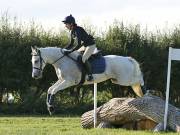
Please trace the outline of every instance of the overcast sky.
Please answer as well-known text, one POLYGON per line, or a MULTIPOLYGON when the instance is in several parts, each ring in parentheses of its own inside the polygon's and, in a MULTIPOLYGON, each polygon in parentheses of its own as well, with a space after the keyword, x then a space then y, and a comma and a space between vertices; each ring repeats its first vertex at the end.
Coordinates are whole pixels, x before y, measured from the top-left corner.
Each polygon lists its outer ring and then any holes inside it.
POLYGON ((66 15, 72 14, 76 19, 78 24, 80 25, 86 22, 95 26, 99 29, 104 29, 116 19, 122 21, 126 24, 140 24, 144 29, 147 25, 148 30, 152 31, 158 29, 167 28, 171 28, 180 23, 180 0, 0 0, 0 10, 2 15, 6 10, 11 17, 16 16, 19 20, 23 22, 27 22, 33 19, 34 21, 43 25, 45 29, 53 27, 54 29, 58 29, 60 27, 64 28, 64 26, 61 22, 66 15))

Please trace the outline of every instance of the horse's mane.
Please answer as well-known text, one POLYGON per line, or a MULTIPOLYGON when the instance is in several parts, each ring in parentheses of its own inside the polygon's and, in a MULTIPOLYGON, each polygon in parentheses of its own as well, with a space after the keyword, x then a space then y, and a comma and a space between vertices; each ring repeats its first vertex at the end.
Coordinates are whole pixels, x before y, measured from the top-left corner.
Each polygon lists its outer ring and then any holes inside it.
MULTIPOLYGON (((49 54, 53 56, 53 55, 58 54, 63 52, 61 50, 64 48, 56 47, 43 47, 45 48, 40 48, 38 49, 46 54, 48 53, 49 54)), ((79 54, 77 53, 79 52, 75 51, 71 53, 70 56, 72 55, 73 56, 79 54)))
POLYGON ((43 50, 53 50, 56 49, 54 50, 59 49, 63 49, 59 47, 42 47, 38 49, 43 50))

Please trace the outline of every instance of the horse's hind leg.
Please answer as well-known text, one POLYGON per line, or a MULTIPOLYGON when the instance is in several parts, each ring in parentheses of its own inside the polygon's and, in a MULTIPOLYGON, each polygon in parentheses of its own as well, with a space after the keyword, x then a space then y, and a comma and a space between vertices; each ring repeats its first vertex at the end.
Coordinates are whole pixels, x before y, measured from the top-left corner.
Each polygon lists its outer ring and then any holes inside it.
POLYGON ((137 83, 131 86, 133 90, 136 94, 137 95, 140 97, 144 96, 143 95, 143 94, 140 83, 137 83))

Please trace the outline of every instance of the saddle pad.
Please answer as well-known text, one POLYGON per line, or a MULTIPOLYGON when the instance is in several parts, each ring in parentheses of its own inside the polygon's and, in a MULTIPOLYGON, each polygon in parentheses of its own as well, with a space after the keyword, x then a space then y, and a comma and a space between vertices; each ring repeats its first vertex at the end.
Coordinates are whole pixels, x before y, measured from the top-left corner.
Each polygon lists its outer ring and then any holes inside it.
POLYGON ((103 57, 97 57, 99 58, 91 59, 89 60, 91 64, 92 68, 92 74, 99 74, 104 72, 106 67, 106 65, 105 58, 103 57))

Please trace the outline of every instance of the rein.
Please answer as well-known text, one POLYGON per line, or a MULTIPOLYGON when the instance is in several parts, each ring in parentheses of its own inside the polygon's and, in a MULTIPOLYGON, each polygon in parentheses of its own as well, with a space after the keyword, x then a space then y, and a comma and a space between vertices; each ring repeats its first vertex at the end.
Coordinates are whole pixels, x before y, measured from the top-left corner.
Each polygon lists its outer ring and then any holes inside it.
POLYGON ((60 49, 62 54, 64 55, 62 56, 56 60, 52 63, 51 62, 52 65, 59 61, 61 59, 65 56, 62 50, 63 49, 60 49))
MULTIPOLYGON (((41 54, 40 50, 39 50, 37 55, 31 55, 34 56, 39 56, 40 58, 40 67, 39 68, 37 67, 32 67, 35 69, 42 71, 42 63, 46 64, 46 63, 42 57, 41 54)), ((52 63, 49 63, 53 65, 54 64, 60 60, 64 57, 66 56, 74 61, 77 61, 71 57, 67 55, 66 54, 65 56, 63 52, 61 48, 61 54, 62 52, 63 56, 60 57, 52 63)))

